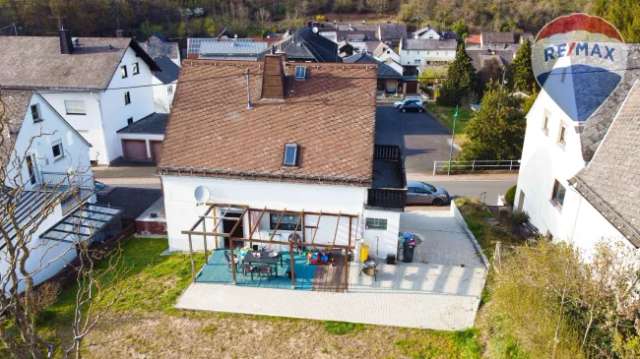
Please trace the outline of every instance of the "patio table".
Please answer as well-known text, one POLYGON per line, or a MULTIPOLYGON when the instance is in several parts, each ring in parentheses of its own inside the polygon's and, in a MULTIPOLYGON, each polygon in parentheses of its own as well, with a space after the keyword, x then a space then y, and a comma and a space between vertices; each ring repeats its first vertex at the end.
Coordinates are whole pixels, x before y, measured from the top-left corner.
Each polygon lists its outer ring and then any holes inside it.
POLYGON ((244 257, 244 262, 251 264, 260 265, 267 265, 275 267, 275 276, 278 276, 278 263, 282 264, 282 257, 281 253, 277 253, 274 257, 269 254, 272 252, 262 251, 260 252, 251 252, 247 253, 244 257), (256 253, 260 253, 260 256, 256 255, 256 253))

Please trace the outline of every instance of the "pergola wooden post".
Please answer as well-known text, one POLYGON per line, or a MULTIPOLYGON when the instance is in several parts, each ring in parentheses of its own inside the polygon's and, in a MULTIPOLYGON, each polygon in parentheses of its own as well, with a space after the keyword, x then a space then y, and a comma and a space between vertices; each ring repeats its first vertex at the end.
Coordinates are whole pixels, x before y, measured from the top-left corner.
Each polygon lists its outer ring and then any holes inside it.
POLYGON ((290 267, 291 285, 292 289, 295 289, 296 285, 295 263, 295 260, 293 252, 294 246, 293 241, 289 241, 289 249, 290 263, 290 267))
POLYGON ((188 234, 189 249, 190 255, 191 268, 192 276, 192 281, 195 281, 195 264, 193 256, 192 236, 190 235, 192 234, 188 234))
POLYGON ((349 274, 350 267, 349 258, 351 250, 352 234, 352 217, 349 217, 349 225, 348 242, 348 246, 345 252, 345 269, 344 267, 345 275, 345 281, 346 285, 345 292, 348 288, 349 274))

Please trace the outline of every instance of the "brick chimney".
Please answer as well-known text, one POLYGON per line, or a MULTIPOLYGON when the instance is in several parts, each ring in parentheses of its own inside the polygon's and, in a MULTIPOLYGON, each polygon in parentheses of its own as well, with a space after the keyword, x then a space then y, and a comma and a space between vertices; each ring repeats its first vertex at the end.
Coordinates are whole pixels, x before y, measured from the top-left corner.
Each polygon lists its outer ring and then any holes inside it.
POLYGON ((64 28, 62 25, 59 31, 60 47, 60 52, 63 54, 72 54, 74 51, 74 47, 70 31, 64 28))
POLYGON ((284 99, 285 95, 285 83, 284 62, 286 58, 285 54, 270 53, 265 55, 263 60, 264 66, 262 86, 262 98, 277 99, 284 99))

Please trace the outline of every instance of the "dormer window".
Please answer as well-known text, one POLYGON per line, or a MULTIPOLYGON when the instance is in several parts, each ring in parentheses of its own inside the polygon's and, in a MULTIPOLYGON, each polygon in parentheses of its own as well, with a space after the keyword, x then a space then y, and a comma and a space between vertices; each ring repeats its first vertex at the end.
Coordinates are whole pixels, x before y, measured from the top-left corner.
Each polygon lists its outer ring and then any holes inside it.
POLYGON ((296 66, 295 69, 295 79, 298 80, 305 80, 307 75, 307 68, 304 66, 296 66))
POLYGON ((128 73, 126 65, 123 65, 120 67, 121 71, 121 76, 123 79, 128 77, 128 73))
POLYGON ((290 143, 285 145, 283 159, 283 165, 286 166, 297 166, 298 162, 298 145, 294 143, 290 143))
POLYGON ((30 106, 30 109, 32 117, 34 123, 42 122, 43 119, 41 118, 38 104, 35 104, 30 106))

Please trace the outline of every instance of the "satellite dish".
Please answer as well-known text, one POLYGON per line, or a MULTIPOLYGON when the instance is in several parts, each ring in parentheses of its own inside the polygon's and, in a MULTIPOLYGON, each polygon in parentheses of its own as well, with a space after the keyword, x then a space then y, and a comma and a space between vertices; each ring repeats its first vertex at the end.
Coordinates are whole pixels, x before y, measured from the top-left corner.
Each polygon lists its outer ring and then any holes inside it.
POLYGON ((198 204, 203 204, 207 202, 210 198, 210 193, 208 189, 206 187, 202 186, 198 186, 195 190, 194 192, 194 196, 197 203, 198 204))
POLYGON ((312 29, 312 31, 314 34, 318 34, 319 30, 320 29, 316 26, 315 25, 312 29))

